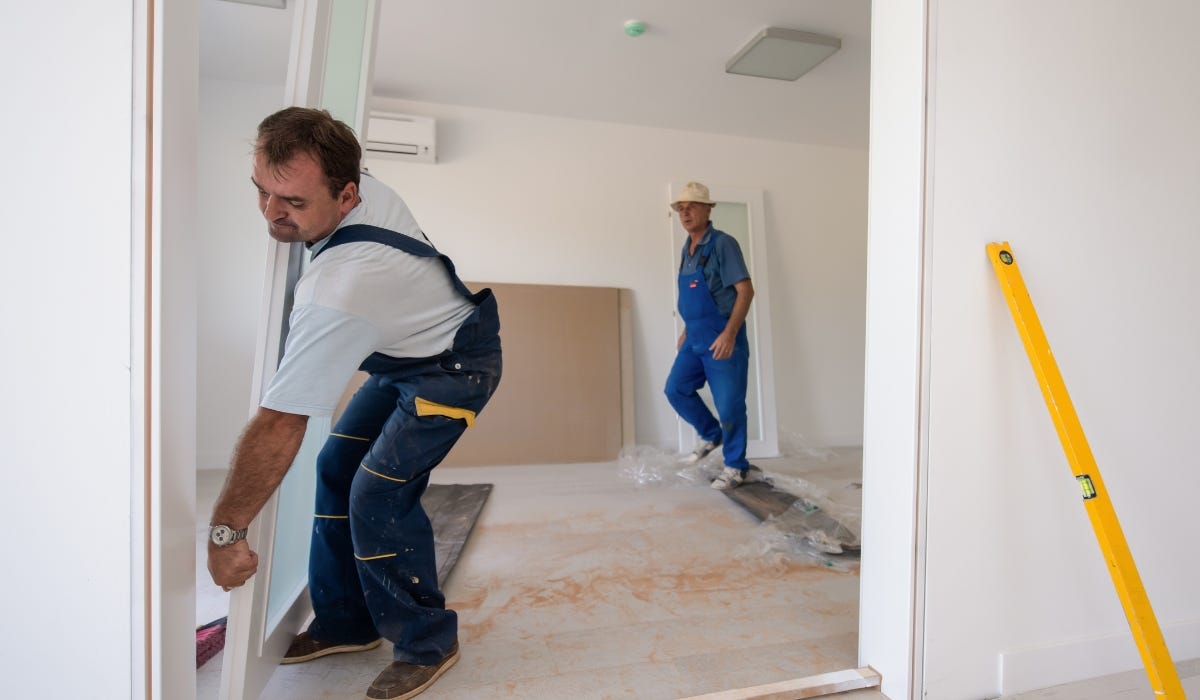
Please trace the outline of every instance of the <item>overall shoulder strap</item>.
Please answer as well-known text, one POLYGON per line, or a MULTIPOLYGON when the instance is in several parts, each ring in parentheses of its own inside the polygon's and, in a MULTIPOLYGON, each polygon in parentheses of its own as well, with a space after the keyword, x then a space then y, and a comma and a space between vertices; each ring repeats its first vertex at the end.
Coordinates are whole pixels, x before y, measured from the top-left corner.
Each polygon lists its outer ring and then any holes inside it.
POLYGON ((440 255, 431 245, 408 236, 380 227, 363 224, 356 224, 341 228, 334 232, 327 243, 313 256, 314 259, 326 250, 338 245, 354 242, 373 242, 387 245, 413 255, 424 257, 436 257, 440 255))
POLYGON ((440 259, 444 265, 456 290, 477 305, 492 292, 486 289, 473 294, 457 275, 453 262, 447 257, 439 253, 433 246, 405 235, 384 228, 361 224, 344 227, 336 231, 325 245, 314 255, 313 259, 331 247, 352 242, 372 242, 384 244, 414 256, 440 259))
POLYGON ((712 234, 709 239, 709 240, 701 251, 698 263, 698 267, 702 268, 707 265, 707 263, 711 256, 717 240, 719 236, 726 235, 722 232, 712 228, 712 234))

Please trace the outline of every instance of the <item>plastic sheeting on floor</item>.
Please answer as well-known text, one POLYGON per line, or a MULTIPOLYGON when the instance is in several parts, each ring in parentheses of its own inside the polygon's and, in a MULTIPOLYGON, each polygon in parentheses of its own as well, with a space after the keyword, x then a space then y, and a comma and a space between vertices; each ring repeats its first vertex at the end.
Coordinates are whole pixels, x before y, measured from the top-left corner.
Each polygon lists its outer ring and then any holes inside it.
MULTIPOLYGON (((859 563, 861 520, 861 462, 841 460, 836 450, 805 448, 794 439, 784 444, 784 457, 756 462, 762 474, 759 480, 749 480, 737 488, 722 492, 762 521, 751 540, 738 551, 739 556, 761 558, 779 557, 841 571, 856 571, 859 563)), ((621 477, 642 487, 707 488, 723 467, 719 450, 695 463, 688 463, 681 454, 647 446, 635 446, 623 450, 618 461, 621 477)))

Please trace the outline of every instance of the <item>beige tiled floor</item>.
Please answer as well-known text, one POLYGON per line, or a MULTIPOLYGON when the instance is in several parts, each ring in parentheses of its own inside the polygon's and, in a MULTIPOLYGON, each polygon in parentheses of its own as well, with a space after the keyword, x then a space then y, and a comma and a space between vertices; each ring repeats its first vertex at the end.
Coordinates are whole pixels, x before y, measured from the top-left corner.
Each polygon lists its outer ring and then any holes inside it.
MULTIPOLYGON (((848 573, 818 566, 815 559, 771 550, 768 530, 737 504, 702 483, 673 479, 645 486, 645 472, 630 472, 628 461, 601 464, 438 469, 433 480, 445 483, 492 483, 496 486, 445 588, 449 606, 459 612, 462 659, 421 698, 606 699, 610 698, 669 699, 798 678, 857 666, 858 575, 852 566, 848 573)), ((263 699, 359 698, 376 673, 390 661, 390 648, 332 657, 277 669, 263 699)), ((758 463, 769 473, 798 478, 857 497, 847 485, 860 479, 860 452, 844 450, 758 463)), ((220 662, 219 656, 200 670, 199 698, 214 697, 220 662)), ((212 608, 197 617, 212 619, 212 608)))
MULTIPOLYGON (((1020 694, 1003 696, 1001 700, 1138 700, 1153 697, 1153 691, 1143 670, 1135 670, 1093 679, 1020 694)), ((1200 659, 1193 659, 1175 663, 1176 673, 1186 694, 1192 697, 1200 697, 1200 659)))

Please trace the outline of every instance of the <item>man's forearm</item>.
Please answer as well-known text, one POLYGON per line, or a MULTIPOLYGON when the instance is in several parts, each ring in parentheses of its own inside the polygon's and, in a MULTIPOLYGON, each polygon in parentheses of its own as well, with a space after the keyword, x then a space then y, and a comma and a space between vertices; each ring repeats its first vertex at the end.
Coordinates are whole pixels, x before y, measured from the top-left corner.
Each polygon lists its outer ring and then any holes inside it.
POLYGON ((285 476, 300 447, 308 420, 307 416, 279 412, 260 407, 241 435, 235 448, 230 471, 214 508, 211 522, 229 525, 235 529, 246 528, 257 514, 285 476))
POLYGON ((753 286, 749 279, 734 284, 737 295, 725 328, 725 333, 735 334, 739 331, 747 316, 754 294, 753 286))

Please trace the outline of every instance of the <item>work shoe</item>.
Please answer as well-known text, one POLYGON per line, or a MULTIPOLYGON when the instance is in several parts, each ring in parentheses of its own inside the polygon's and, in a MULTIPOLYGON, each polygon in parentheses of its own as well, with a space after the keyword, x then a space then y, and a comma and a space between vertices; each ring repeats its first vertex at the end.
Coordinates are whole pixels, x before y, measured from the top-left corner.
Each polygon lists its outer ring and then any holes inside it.
POLYGON ((720 441, 711 441, 703 440, 699 442, 691 453, 685 457, 683 461, 687 463, 696 463, 708 455, 720 445, 720 441))
POLYGON ((359 644, 351 644, 332 642, 324 642, 312 639, 307 631, 299 634, 293 641, 280 663, 285 664, 301 663, 332 654, 365 651, 378 647, 383 642, 382 637, 370 642, 359 644))
POLYGON ((414 697, 422 692, 430 686, 457 661, 460 655, 458 644, 456 641, 446 656, 438 664, 423 666, 395 660, 379 674, 368 690, 366 696, 367 700, 403 700, 414 697))
POLYGON ((746 470, 742 470, 732 467, 725 466, 722 471, 711 484, 711 487, 718 490, 729 490, 735 488, 744 483, 751 483, 763 480, 762 470, 751 464, 746 470))

